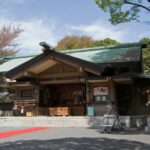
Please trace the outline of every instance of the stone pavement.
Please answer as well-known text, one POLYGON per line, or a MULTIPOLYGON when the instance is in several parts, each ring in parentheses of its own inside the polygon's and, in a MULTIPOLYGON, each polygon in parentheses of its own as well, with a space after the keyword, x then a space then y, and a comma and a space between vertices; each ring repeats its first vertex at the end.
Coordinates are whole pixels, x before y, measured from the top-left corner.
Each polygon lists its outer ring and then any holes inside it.
MULTIPOLYGON (((82 128, 50 128, 46 130, 19 135, 14 136, 0 139, 0 150, 77 150, 129 150, 149 150, 150 148, 150 136, 149 134, 145 134, 142 132, 135 133, 131 132, 129 132, 123 135, 119 134, 99 134, 98 130, 94 129, 82 128)), ((0 128, 0 132, 4 132, 9 131, 16 130, 17 128, 0 128)))

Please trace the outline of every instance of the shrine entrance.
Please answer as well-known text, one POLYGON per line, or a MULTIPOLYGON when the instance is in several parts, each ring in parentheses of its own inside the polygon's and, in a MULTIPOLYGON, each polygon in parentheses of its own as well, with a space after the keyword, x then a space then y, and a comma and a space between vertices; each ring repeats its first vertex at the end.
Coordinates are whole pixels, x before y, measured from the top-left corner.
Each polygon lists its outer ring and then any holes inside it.
POLYGON ((60 84, 58 85, 46 85, 41 88, 40 93, 40 106, 43 107, 47 107, 49 110, 49 114, 47 115, 65 115, 78 116, 82 116, 86 115, 86 102, 85 85, 83 84, 60 84), (56 111, 57 109, 57 113, 56 111))

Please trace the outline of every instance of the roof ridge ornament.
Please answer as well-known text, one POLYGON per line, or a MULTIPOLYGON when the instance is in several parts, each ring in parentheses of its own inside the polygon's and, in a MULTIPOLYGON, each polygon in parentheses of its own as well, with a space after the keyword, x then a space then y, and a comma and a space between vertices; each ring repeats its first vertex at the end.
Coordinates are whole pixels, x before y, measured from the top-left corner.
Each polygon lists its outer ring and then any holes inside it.
POLYGON ((40 42, 39 45, 43 47, 42 51, 45 53, 46 52, 55 51, 55 48, 46 42, 40 42))

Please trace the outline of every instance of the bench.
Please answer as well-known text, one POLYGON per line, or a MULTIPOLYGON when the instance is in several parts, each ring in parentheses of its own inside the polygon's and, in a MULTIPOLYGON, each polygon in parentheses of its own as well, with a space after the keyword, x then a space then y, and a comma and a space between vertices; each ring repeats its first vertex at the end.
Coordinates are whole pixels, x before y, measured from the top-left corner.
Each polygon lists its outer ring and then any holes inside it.
POLYGON ((100 133, 111 133, 112 131, 113 125, 100 125, 99 127, 100 133))

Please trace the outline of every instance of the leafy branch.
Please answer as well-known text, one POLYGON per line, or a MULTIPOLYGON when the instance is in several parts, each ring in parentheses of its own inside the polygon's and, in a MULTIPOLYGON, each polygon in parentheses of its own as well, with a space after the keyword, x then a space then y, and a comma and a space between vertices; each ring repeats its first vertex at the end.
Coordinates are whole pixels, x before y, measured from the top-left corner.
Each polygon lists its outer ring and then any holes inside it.
MULTIPOLYGON (((113 24, 115 25, 120 23, 129 22, 134 20, 139 21, 138 19, 139 17, 140 8, 144 9, 150 12, 150 7, 143 4, 142 1, 143 0, 137 0, 137 2, 136 2, 132 0, 95 0, 95 2, 99 7, 100 8, 104 11, 107 12, 109 12, 110 16, 110 17, 109 21, 113 24), (130 7, 125 7, 126 5, 130 5, 130 7)), ((150 0, 148 0, 146 1, 150 3, 150 0)))

